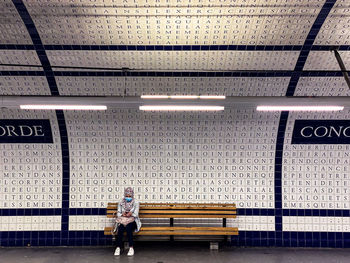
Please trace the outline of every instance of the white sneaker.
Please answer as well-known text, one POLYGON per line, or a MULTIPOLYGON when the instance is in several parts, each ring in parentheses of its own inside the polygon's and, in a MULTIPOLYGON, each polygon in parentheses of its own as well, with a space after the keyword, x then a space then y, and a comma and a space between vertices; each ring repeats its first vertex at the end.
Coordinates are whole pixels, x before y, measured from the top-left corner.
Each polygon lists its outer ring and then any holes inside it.
POLYGON ((127 256, 133 256, 134 254, 134 249, 131 247, 128 252, 127 256))
POLYGON ((115 256, 119 256, 120 254, 120 247, 117 247, 114 253, 115 256))

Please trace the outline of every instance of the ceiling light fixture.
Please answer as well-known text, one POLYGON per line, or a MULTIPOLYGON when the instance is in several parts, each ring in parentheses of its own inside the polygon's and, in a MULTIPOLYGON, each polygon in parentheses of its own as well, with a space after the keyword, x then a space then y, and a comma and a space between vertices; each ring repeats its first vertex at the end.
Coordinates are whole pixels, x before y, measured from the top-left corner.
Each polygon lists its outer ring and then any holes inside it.
POLYGON ((339 111, 344 109, 344 106, 257 106, 256 110, 259 111, 339 111))
POLYGON ((226 99, 226 96, 222 96, 210 95, 202 95, 198 97, 201 99, 226 99))
POLYGON ((199 95, 166 95, 141 95, 141 98, 144 99, 224 99, 227 97, 225 96, 207 95, 203 95, 197 96, 199 95))
POLYGON ((20 105, 20 109, 33 110, 107 110, 107 106, 101 105, 20 105))
POLYGON ((165 106, 161 105, 146 105, 142 106, 139 106, 139 110, 146 111, 220 111, 224 110, 224 107, 222 106, 183 106, 169 105, 165 106))
POLYGON ((170 95, 169 98, 172 99, 197 99, 200 97, 196 95, 170 95))
POLYGON ((167 95, 141 95, 141 98, 144 99, 167 99, 170 97, 167 95))

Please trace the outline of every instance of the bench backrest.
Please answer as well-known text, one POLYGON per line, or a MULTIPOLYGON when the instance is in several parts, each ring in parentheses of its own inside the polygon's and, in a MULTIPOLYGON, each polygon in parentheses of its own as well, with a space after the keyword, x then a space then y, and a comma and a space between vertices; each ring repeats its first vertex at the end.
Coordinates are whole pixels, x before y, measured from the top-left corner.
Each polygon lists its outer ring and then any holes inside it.
MULTIPOLYGON (((140 203, 139 217, 142 218, 236 218, 236 208, 235 204, 229 204, 195 203, 140 203)), ((118 203, 108 203, 107 210, 107 217, 111 218, 114 217, 117 212, 118 203)))

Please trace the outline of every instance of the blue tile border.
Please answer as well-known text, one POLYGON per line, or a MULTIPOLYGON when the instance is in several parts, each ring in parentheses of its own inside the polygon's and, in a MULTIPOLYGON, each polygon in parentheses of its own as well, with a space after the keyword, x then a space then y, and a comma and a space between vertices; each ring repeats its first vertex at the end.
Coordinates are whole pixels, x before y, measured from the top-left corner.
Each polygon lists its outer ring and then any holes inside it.
MULTIPOLYGON (((283 231, 282 233, 283 226, 282 193, 282 174, 283 156, 284 140, 286 128, 287 125, 289 112, 281 112, 278 130, 276 143, 275 160, 275 210, 276 208, 275 217, 275 224, 276 246, 279 246, 283 244, 283 231)), ((337 0, 326 0, 314 22, 300 51, 300 53, 295 66, 294 71, 291 76, 289 84, 286 92, 286 96, 293 96, 308 56, 311 50, 313 44, 317 35, 336 1, 337 0)))
MULTIPOLYGON (((25 5, 22 0, 12 0, 13 3, 25 25, 33 43, 36 52, 42 65, 45 76, 47 80, 50 91, 52 96, 59 96, 59 93, 57 85, 54 74, 52 69, 44 47, 41 40, 40 36, 32 19, 25 5)), ((61 218, 62 216, 61 225, 61 231, 64 232, 68 231, 69 215, 69 184, 70 180, 69 157, 69 151, 67 131, 63 110, 56 110, 56 115, 59 128, 61 144, 62 162, 62 197, 61 218)))
POLYGON ((239 231, 239 236, 232 236, 231 245, 242 246, 263 246, 286 247, 312 247, 327 248, 331 247, 336 248, 345 248, 350 247, 350 233, 334 232, 293 232, 287 231, 283 232, 282 238, 280 240, 276 239, 276 234, 272 231, 239 231))
MULTIPOLYGON (((324 248, 328 247, 339 248, 346 248, 350 247, 350 233, 334 232, 297 232, 287 231, 283 232, 281 239, 277 239, 275 231, 239 231, 239 236, 231 236, 231 245, 236 246, 261 246, 268 247, 272 246, 277 247, 315 247, 324 248)), ((105 236, 103 231, 98 230, 96 231, 72 231, 65 233, 58 231, 24 231, 0 232, 0 246, 26 246, 29 244, 32 246, 62 246, 66 245, 73 246, 90 246, 97 245, 112 246, 113 242, 111 236, 105 236), (63 240, 67 240, 67 242, 62 242, 63 240)))
POLYGON ((45 76, 45 72, 43 71, 12 71, 14 70, 8 71, 3 70, 1 71, 0 72, 0 76, 45 76))
POLYGON ((20 44, 0 44, 0 50, 35 50, 35 49, 34 45, 30 45, 26 44, 28 45, 20 44))

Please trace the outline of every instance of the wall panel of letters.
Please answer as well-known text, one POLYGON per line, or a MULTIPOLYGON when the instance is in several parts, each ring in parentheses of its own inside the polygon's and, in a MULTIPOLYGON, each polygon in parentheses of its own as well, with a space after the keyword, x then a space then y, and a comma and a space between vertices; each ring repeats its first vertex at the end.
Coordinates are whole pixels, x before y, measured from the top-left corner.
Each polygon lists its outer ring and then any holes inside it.
POLYGON ((221 114, 143 113, 136 110, 111 110, 104 113, 66 113, 71 159, 70 207, 105 207, 107 200, 118 200, 125 185, 133 185, 138 199, 145 202, 149 201, 160 202, 170 201, 175 202, 231 202, 238 199, 237 206, 247 208, 274 208, 274 179, 274 151, 278 114, 268 115, 257 114, 254 110, 228 110, 221 114))
POLYGON ((63 1, 26 1, 26 4, 32 17, 45 44, 72 45, 201 45, 302 45, 324 1, 317 0, 300 1, 290 7, 288 0, 270 1, 246 1, 242 3, 236 0, 226 1, 176 1, 176 3, 169 1, 122 1, 104 1, 103 5, 98 6, 94 5, 95 1, 67 1, 69 5, 63 1))
MULTIPOLYGON (((54 112, 33 112, 17 110, 10 110, 2 109, 0 112, 0 119, 38 120, 43 119, 49 120, 51 127, 53 143, 4 143, 0 143, 0 168, 1 172, 0 177, 0 209, 49 208, 60 208, 62 197, 62 157, 57 121, 54 112)), ((27 124, 17 126, 0 124, 0 133, 1 137, 9 136, 11 137, 22 136, 20 137, 47 136, 38 127, 27 124), (36 131, 32 128, 36 127, 36 131)), ((8 222, 2 221, 2 225, 8 222)))
POLYGON ((170 95, 174 94, 193 95, 215 95, 238 96, 281 96, 285 94, 290 78, 288 77, 275 77, 271 78, 261 77, 238 77, 234 78, 224 77, 56 77, 60 95, 100 96, 122 96, 125 94, 128 96, 139 96, 148 94, 157 95, 170 95))

